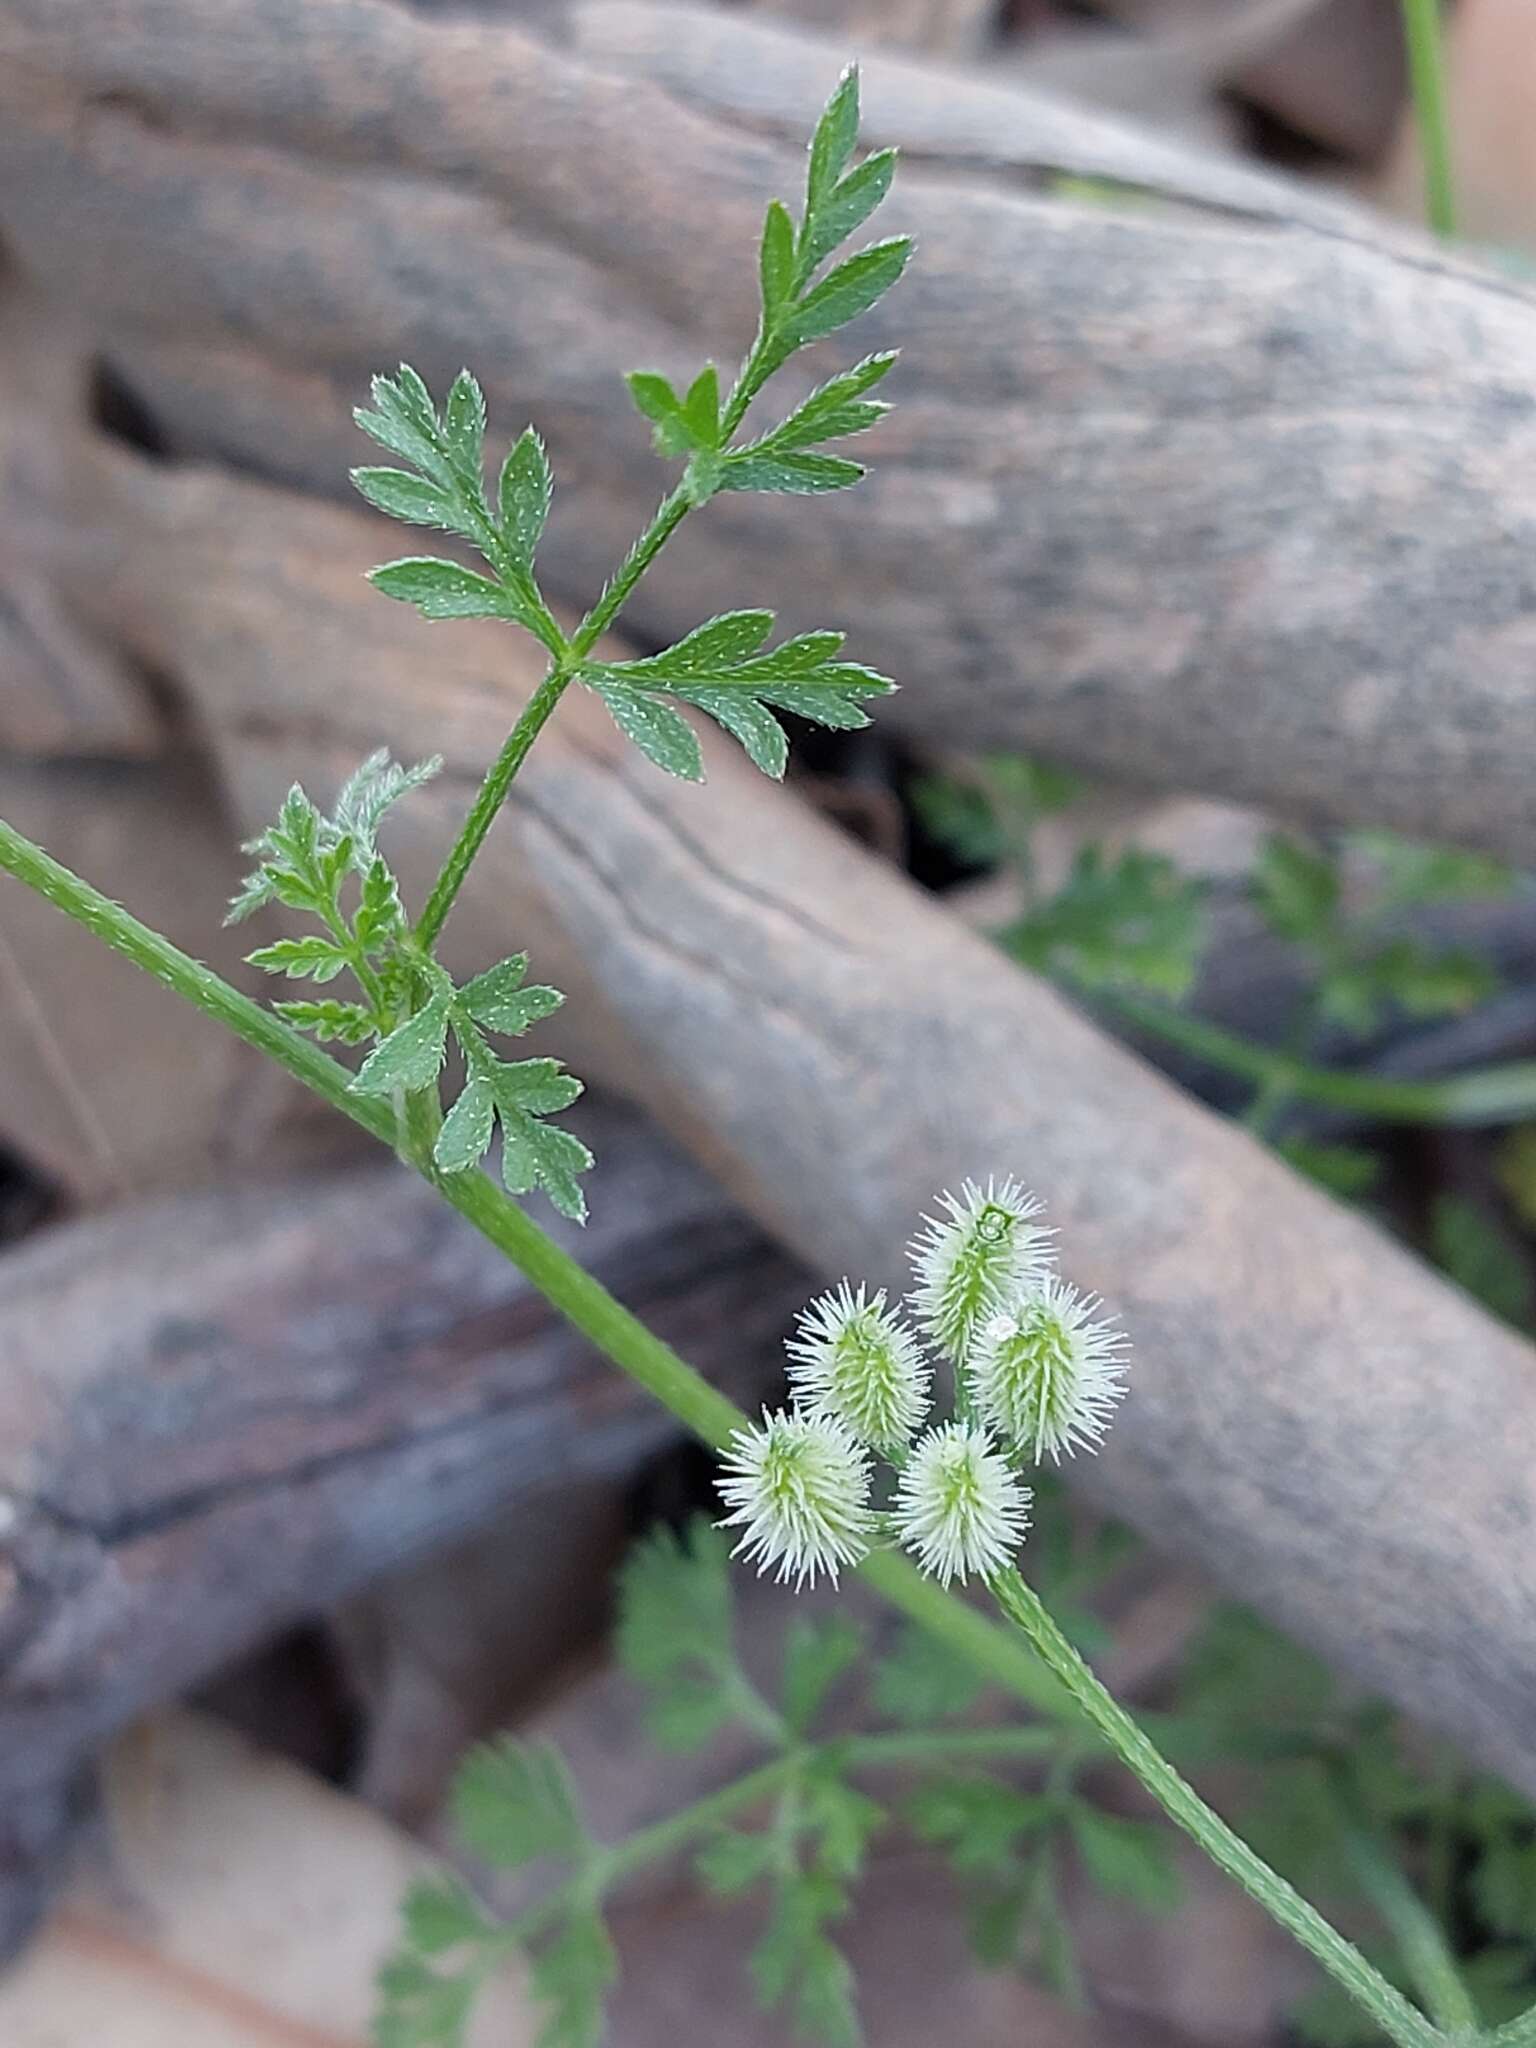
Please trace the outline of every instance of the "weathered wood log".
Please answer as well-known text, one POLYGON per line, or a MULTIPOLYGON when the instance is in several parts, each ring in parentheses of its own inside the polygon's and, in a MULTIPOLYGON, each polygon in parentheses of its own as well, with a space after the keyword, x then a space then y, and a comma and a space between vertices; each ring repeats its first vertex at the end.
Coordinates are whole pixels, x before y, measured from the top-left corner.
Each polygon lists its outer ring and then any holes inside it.
MULTIPOLYGON (((603 1362, 492 1249, 456 1224, 415 1177, 388 1166, 278 1183, 209 1189, 55 1228, 0 1258, 0 1350, 7 1367, 0 1413, 0 1812, 10 1815, 27 1788, 64 1780, 109 1733, 279 1627, 332 1605, 368 1580, 445 1546, 505 1508, 605 1477, 617 1483, 676 1430, 670 1419, 603 1362)), ((692 1170, 628 1118, 610 1110, 584 1119, 603 1156, 609 1196, 586 1233, 559 1226, 604 1278, 738 1397, 750 1402, 778 1371, 780 1337, 807 1283, 692 1170)))
MULTIPOLYGON (((1071 1274, 1122 1309, 1141 1358, 1135 1393, 1105 1455, 1072 1475, 1172 1551, 1206 1557, 1225 1581, 1343 1666, 1536 1788, 1536 1583, 1528 1542, 1536 1490, 1536 1362, 1530 1349, 1357 1219, 1302 1184, 1249 1139, 1190 1103, 904 881, 748 769, 734 748, 706 745, 712 780, 701 790, 669 782, 625 746, 593 698, 567 698, 486 848, 449 935, 465 967, 525 944, 572 1000, 543 1031, 589 1078, 613 1081, 644 1101, 776 1236, 822 1272, 901 1283, 901 1246, 937 1187, 991 1171, 1021 1170, 1050 1198, 1071 1274)), ((68 524, 68 544, 111 563, 92 593, 194 708, 249 826, 268 816, 295 772, 323 788, 381 741, 406 757, 442 750, 446 775, 398 812, 390 843, 414 889, 439 856, 467 793, 538 673, 532 645, 489 624, 430 627, 371 594, 359 572, 394 540, 382 523, 283 493, 99 450, 88 501, 68 524)))
MULTIPOLYGON (((11 894, 0 917, 0 1139, 30 1166, 77 1200, 91 1202, 249 1167, 254 1162, 316 1160, 354 1147, 295 1083, 199 1015, 166 999, 166 993, 79 929, 63 925, 41 900, 11 894)), ((163 761, 12 763, 0 754, 0 813, 76 867, 93 872, 144 916, 234 981, 253 990, 267 979, 241 964, 250 942, 220 927, 227 900, 242 871, 238 828, 211 790, 205 764, 186 753, 163 761)))
MULTIPOLYGON (((1374 161, 1387 150, 1407 92, 1401 16, 1392 0, 1097 0, 1097 10, 1141 31, 1141 47, 1149 72, 1167 74, 1167 56, 1183 59, 1185 74, 1210 87, 1229 87, 1324 148, 1360 162, 1374 161)), ((1145 96, 1139 104, 1157 119, 1156 103, 1145 96)))
MULTIPOLYGON (((24 523, 0 515, 0 750, 27 756, 137 757, 158 751, 165 738, 141 679, 133 675, 112 641, 84 632, 55 584, 35 571, 24 523)), ((0 408, 0 505, 36 495, 40 479, 70 461, 87 355, 60 308, 50 309, 46 346, 37 343, 38 309, 8 274, 0 291, 0 347, 4 388, 0 408)))
MULTIPOLYGON (((772 554, 789 625, 851 624, 859 649, 909 684, 891 715, 915 731, 1037 747, 1126 778, 1245 796, 1320 818, 1373 820, 1529 857, 1536 851, 1527 675, 1536 645, 1528 534, 1536 505, 1536 303, 1526 291, 1307 191, 1032 97, 882 57, 868 64, 869 136, 909 150, 891 222, 918 231, 925 260, 860 341, 906 343, 900 411, 882 428, 878 475, 858 499, 795 522, 779 506, 738 497, 687 532, 633 611, 637 631, 665 635, 742 594, 741 561, 772 554), (1136 188, 1135 205, 1085 205, 1061 192, 1063 174, 1136 188)), ((331 490, 356 450, 345 416, 370 367, 406 351, 436 380, 472 359, 502 421, 539 417, 564 487, 546 558, 559 591, 585 597, 632 532, 656 480, 617 373, 647 358, 672 371, 737 348, 752 324, 750 250, 764 193, 796 185, 804 126, 835 65, 826 45, 733 18, 619 4, 576 9, 574 50, 503 24, 417 16, 377 0, 116 0, 3 0, 0 224, 23 265, 76 310, 176 443, 331 490)))
POLYGON ((759 15, 799 23, 826 37, 838 36, 850 50, 882 47, 956 59, 976 57, 998 41, 999 11, 995 0, 748 0, 748 6, 759 15))
MULTIPOLYGON (((11 2048, 356 2048, 367 2039, 377 1970, 397 1938, 400 1899, 427 1867, 418 1847, 356 1801, 203 1715, 177 1714, 159 1718, 123 1740, 109 1762, 99 1853, 76 1880, 29 1957, 0 1980, 0 2034, 11 2048)), ((539 2027, 521 1962, 511 1959, 489 1976, 464 2048, 531 2048, 539 2027)))

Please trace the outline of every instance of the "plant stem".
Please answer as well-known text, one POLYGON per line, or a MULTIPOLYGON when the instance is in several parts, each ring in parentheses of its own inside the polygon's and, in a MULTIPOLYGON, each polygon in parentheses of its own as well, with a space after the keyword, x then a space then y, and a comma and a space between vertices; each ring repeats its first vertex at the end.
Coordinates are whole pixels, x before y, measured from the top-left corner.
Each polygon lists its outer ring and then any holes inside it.
POLYGON ((1401 0, 1411 86, 1424 171, 1427 221, 1441 237, 1452 238, 1457 230, 1440 0, 1401 0))
POLYGON ((1477 2035, 1480 2017, 1436 1918, 1414 1890, 1401 1869, 1362 1828, 1346 1822, 1343 1837, 1345 1850, 1367 1897, 1390 1932, 1408 1976, 1438 2027, 1453 2036, 1477 2035))
POLYGON ((1401 2048, 1435 2048, 1442 2040, 1437 2028, 1419 2012, 1346 1940, 1215 1813, 1153 1745, 1141 1728, 1102 1685, 1019 1574, 1011 1569, 989 1582, 1000 1609, 1016 1623, 1113 1752, 1176 1823, 1313 1957, 1401 2048))
POLYGON ((676 1853, 713 1827, 766 1798, 811 1767, 823 1747, 835 1750, 840 1767, 849 1771, 876 1771, 913 1765, 989 1759, 1034 1759, 1061 1750, 1062 1732, 1042 1727, 883 1732, 826 1745, 795 1745, 737 1779, 600 1851, 588 1870, 519 1917, 496 1940, 497 1949, 523 1946, 544 1931, 576 1896, 599 1897, 632 1873, 676 1853))
MULTIPOLYGON (((862 1771, 902 1768, 914 1764, 976 1760, 984 1758, 1037 1758, 1061 1749, 1061 1732, 1039 1727, 950 1731, 934 1730, 870 1734, 833 1745, 843 1769, 862 1771)), ((673 1851, 677 1846, 777 1788, 787 1776, 803 1770, 816 1758, 816 1745, 797 1747, 664 1820, 629 1837, 604 1855, 609 1883, 673 1851)))
POLYGON ((558 664, 551 668, 532 695, 488 772, 435 881, 415 928, 415 937, 423 950, 430 952, 521 765, 571 680, 571 674, 558 664))
POLYGON ((600 597, 556 659, 528 702, 488 772, 435 881, 415 927, 415 938, 429 954, 529 751, 596 641, 613 621, 642 576, 690 509, 690 501, 680 486, 668 494, 600 597))
POLYGON ((1435 1081, 1417 1081, 1345 1072, 1315 1066, 1290 1053, 1256 1043, 1196 1015, 1116 990, 1094 992, 1129 1022, 1174 1044, 1203 1062, 1253 1082, 1262 1089, 1355 1112, 1377 1121, 1415 1124, 1481 1126, 1511 1122, 1536 1114, 1536 1061, 1513 1062, 1435 1081))
MULTIPOLYGON (((859 1572, 887 1600, 1026 1704, 1059 1720, 1075 1705, 1174 1818, 1374 2015, 1400 2048, 1429 2048, 1440 2036, 1358 1953, 1206 1807, 1100 1684, 1016 1573, 997 1580, 992 1588, 1005 1613, 1022 1628, 1047 1671, 1004 1630, 891 1552, 868 1557, 859 1572)), ((748 1418, 614 1298, 480 1171, 445 1175, 409 1159, 440 1194, 516 1265, 543 1295, 606 1355, 708 1445, 720 1449, 748 1418)), ((351 1091, 349 1070, 125 911, 0 819, 0 871, 9 872, 123 955, 268 1056, 385 1144, 395 1142, 391 1105, 351 1091)))
POLYGON ((570 641, 570 653, 576 663, 590 653, 599 638, 611 626, 636 586, 692 507, 692 501, 681 483, 662 500, 645 531, 639 536, 570 641))

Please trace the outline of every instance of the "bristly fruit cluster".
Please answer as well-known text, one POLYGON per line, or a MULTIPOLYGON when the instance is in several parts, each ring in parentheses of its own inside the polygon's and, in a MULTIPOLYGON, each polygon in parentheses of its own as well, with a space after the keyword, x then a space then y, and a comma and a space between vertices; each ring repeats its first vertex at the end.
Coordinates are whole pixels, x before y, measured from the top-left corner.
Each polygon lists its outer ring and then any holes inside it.
POLYGON ((910 1302, 922 1330, 953 1370, 957 1414, 916 1435, 929 1409, 932 1374, 916 1330, 878 1294, 844 1284, 809 1305, 788 1348, 794 1405, 737 1434, 727 1453, 719 1492, 728 1511, 723 1526, 739 1529, 738 1554, 799 1587, 857 1563, 882 1536, 895 1541, 940 1583, 994 1575, 1008 1564, 1029 1526, 1030 1495, 1014 1464, 1098 1448, 1123 1390, 1126 1340, 1089 1300, 1051 1272, 1039 1203, 1011 1178, 944 1194, 910 1250, 916 1278, 910 1302), (873 1500, 876 1458, 887 1461, 894 1478, 887 1507, 873 1500))

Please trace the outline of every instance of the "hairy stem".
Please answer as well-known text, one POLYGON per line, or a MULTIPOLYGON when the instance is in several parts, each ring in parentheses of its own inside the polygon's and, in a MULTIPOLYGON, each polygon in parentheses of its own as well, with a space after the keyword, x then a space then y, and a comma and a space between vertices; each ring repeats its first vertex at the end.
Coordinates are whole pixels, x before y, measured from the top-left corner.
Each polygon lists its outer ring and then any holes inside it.
POLYGON ((1129 1022, 1158 1036, 1209 1065, 1251 1081, 1274 1097, 1307 1100, 1354 1112, 1377 1121, 1413 1124, 1476 1126, 1503 1124, 1536 1114, 1536 1061, 1511 1062, 1435 1081, 1416 1081, 1345 1072, 1316 1066, 1288 1052, 1261 1045, 1198 1016, 1118 990, 1093 992, 1129 1022))
POLYGON ((1311 1955, 1401 2048, 1435 2048, 1442 2038, 1437 2028, 1413 2007, 1356 1949, 1270 1867, 1209 1807, 1152 1743, 1143 1730, 1103 1686, 1020 1575, 1011 1569, 989 1582, 1002 1612, 1015 1622, 1112 1751, 1174 1821, 1311 1955))
POLYGON ((692 501, 681 484, 662 500, 651 520, 576 631, 570 642, 570 654, 577 662, 589 654, 602 634, 613 624, 630 595, 692 507, 692 501))
POLYGON ((571 681, 570 673, 557 664, 549 671, 528 702, 488 772, 435 881, 415 927, 415 937, 424 950, 430 951, 526 756, 571 681))
POLYGON ((652 562, 690 509, 690 501, 680 486, 667 495, 598 600, 560 653, 522 712, 488 772, 435 881, 414 930, 419 945, 430 952, 527 755, 596 641, 609 627, 652 562))
POLYGON ((1435 233, 1448 238, 1456 233, 1456 215, 1440 0, 1401 0, 1412 93, 1424 171, 1426 214, 1435 233))

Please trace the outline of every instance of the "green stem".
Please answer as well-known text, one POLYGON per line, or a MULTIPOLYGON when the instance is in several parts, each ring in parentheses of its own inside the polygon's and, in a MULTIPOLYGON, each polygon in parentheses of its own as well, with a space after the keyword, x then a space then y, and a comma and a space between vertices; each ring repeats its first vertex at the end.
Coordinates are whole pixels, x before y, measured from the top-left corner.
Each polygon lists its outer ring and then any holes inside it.
MULTIPOLYGON (((599 1897, 636 1871, 676 1854, 708 1831, 753 1806, 801 1775, 817 1759, 819 1745, 795 1746, 739 1778, 600 1852, 584 1873, 518 1918, 497 1940, 499 1947, 521 1947, 544 1931, 576 1896, 599 1897)), ((897 1732, 868 1735, 829 1745, 842 1769, 857 1772, 899 1769, 913 1765, 992 1759, 1036 1759, 1061 1749, 1061 1731, 1038 1727, 973 1730, 897 1732)))
POLYGON ((1129 1022, 1177 1046, 1203 1062, 1253 1082, 1262 1089, 1358 1113, 1377 1121, 1415 1124, 1481 1126, 1500 1124, 1536 1115, 1536 1061, 1513 1062, 1434 1081, 1402 1080, 1317 1067, 1294 1055, 1256 1043, 1196 1015, 1116 990, 1093 992, 1129 1022))
POLYGON ((528 702, 487 773, 454 844, 446 858, 415 927, 416 940, 426 952, 431 949, 526 756, 571 681, 571 674, 558 664, 548 672, 528 702))
POLYGON ((1451 2036, 1477 2035, 1480 2017, 1437 1920, 1411 1886, 1401 1869, 1361 1827, 1347 1824, 1344 1833, 1344 1847, 1365 1894, 1389 1930, 1410 1980, 1437 2025, 1451 2036))
POLYGON ((1141 1728, 1102 1685, 1019 1574, 1010 1570, 989 1582, 999 1607, 1021 1630, 1112 1751, 1175 1822, 1312 1956, 1401 2048, 1437 2048, 1440 2033, 1378 1971, 1215 1813, 1153 1745, 1141 1728))
POLYGON ((760 322, 754 341, 742 364, 722 412, 720 438, 722 448, 729 444, 740 426, 752 402, 771 374, 771 353, 777 341, 777 332, 770 333, 760 322))
POLYGON ((645 531, 638 538, 569 642, 573 666, 589 653, 603 633, 609 629, 646 571, 692 508, 692 500, 681 483, 662 500, 645 531))
MULTIPOLYGON (((1105 1691, 1016 1574, 993 1585, 1003 1610, 1023 1628, 1048 1671, 1007 1632, 895 1555, 881 1551, 861 1565, 861 1575, 892 1604, 1023 1702, 1059 1720, 1075 1704, 1176 1819, 1373 2013, 1402 2048, 1426 2048, 1439 2036, 1337 1933, 1209 1810, 1105 1691)), ((721 1449, 748 1418, 621 1304, 479 1171, 444 1176, 417 1161, 418 1168, 440 1194, 518 1267, 541 1293, 606 1355, 708 1445, 721 1449)), ((280 1065, 385 1144, 395 1142, 390 1105, 351 1091, 349 1070, 153 931, 0 820, 0 871, 9 872, 112 947, 280 1065)))
POLYGON ((529 751, 598 638, 610 626, 637 583, 690 509, 690 501, 680 485, 665 498, 597 602, 560 653, 528 702, 488 772, 435 881, 414 930, 422 949, 430 952, 529 751))
POLYGON ((1424 170, 1427 219, 1437 234, 1448 239, 1456 234, 1456 213, 1440 0, 1401 0, 1412 93, 1424 170))

